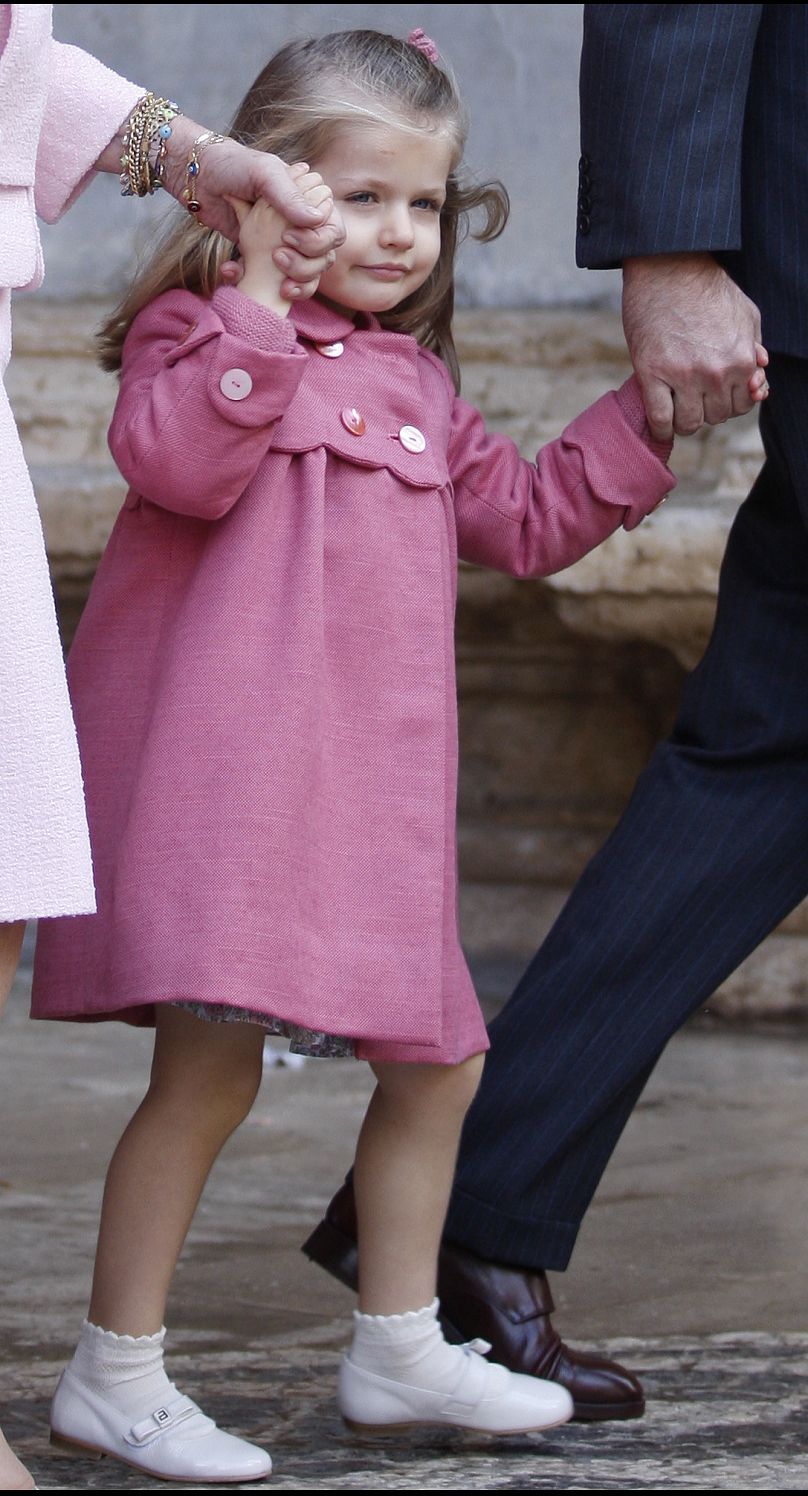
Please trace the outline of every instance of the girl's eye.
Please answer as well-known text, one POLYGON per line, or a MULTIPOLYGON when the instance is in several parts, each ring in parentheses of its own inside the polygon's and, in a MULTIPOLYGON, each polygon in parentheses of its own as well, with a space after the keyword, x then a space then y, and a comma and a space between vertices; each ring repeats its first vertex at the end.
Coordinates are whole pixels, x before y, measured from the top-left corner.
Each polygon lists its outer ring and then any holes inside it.
POLYGON ((440 213, 443 204, 437 200, 429 198, 422 198, 414 201, 413 206, 420 209, 425 209, 430 211, 440 213))
POLYGON ((369 191, 351 193, 345 200, 352 203, 366 203, 375 201, 375 194, 369 191))

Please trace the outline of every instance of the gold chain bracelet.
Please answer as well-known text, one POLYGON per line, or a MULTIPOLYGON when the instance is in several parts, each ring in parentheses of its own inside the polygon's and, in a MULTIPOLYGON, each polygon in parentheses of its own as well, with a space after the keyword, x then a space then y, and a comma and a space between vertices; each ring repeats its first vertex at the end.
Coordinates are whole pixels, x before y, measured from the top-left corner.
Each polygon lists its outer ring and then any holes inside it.
POLYGON ((221 143, 227 137, 208 130, 199 135, 195 140, 185 169, 186 185, 181 195, 188 212, 196 219, 201 210, 201 205, 197 196, 197 189, 200 170, 200 156, 207 147, 215 143, 221 143))
POLYGON ((162 185, 168 142, 172 134, 171 121, 181 112, 176 102, 147 93, 138 103, 129 118, 122 142, 120 183, 122 195, 142 197, 153 193, 162 185))

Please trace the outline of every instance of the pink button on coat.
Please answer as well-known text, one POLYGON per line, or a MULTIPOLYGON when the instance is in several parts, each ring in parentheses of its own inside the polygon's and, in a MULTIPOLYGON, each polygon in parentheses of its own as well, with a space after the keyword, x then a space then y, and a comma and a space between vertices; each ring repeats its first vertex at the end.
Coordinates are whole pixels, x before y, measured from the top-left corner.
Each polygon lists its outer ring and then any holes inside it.
POLYGON ((623 524, 631 528, 659 501, 675 480, 626 420, 619 398, 609 393, 528 463, 508 439, 487 433, 481 415, 454 395, 445 367, 410 338, 360 316, 356 326, 318 302, 302 304, 283 322, 230 287, 206 302, 184 291, 168 292, 140 314, 129 336, 110 442, 130 490, 99 570, 71 655, 69 673, 83 759, 98 893, 98 916, 45 922, 39 941, 34 1016, 152 1019, 152 1004, 177 999, 236 1005, 356 1039, 365 1057, 455 1061, 485 1047, 484 1029, 457 938, 455 833, 457 754, 453 634, 457 556, 526 577, 561 569, 623 524), (341 354, 316 351, 341 341, 341 354))

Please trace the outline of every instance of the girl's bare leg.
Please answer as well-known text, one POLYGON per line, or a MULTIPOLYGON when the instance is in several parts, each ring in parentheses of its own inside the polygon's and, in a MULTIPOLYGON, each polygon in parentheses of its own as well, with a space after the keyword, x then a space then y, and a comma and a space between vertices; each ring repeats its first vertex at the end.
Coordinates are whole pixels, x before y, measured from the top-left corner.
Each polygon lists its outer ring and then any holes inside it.
POLYGON ((373 1067, 378 1082, 360 1133, 354 1170, 359 1250, 359 1305, 350 1352, 342 1361, 338 1395, 339 1409, 350 1426, 363 1430, 395 1429, 414 1424, 452 1425, 493 1433, 518 1433, 552 1426, 569 1418, 574 1408, 568 1392, 556 1384, 513 1373, 483 1359, 478 1347, 447 1344, 439 1324, 436 1291, 438 1249, 452 1181, 461 1127, 481 1074, 482 1055, 454 1067, 380 1064, 373 1067))
POLYGON ((208 1022, 168 1005, 157 1010, 155 1048, 149 1091, 119 1141, 108 1171, 103 1203, 89 1319, 104 1329, 133 1336, 152 1335, 162 1327, 170 1280, 207 1177, 224 1143, 249 1112, 261 1082, 263 1031, 249 1024, 208 1022))
POLYGON ((112 1454, 161 1479, 227 1483, 262 1479, 271 1471, 271 1460, 263 1449, 223 1432, 171 1384, 163 1363, 164 1309, 174 1267, 210 1169, 223 1144, 249 1111, 260 1083, 263 1037, 261 1029, 248 1024, 208 1022, 176 1008, 164 1007, 157 1011, 155 1049, 149 1091, 118 1144, 107 1175, 90 1311, 75 1352, 58 1385, 51 1409, 52 1438, 62 1447, 112 1454))
POLYGON ((409 1064, 379 1064, 372 1067, 378 1083, 359 1134, 354 1172, 359 1242, 359 1308, 365 1314, 390 1315, 422 1308, 435 1297, 438 1250, 453 1177, 462 1123, 479 1082, 484 1056, 477 1055, 455 1066, 409 1064))

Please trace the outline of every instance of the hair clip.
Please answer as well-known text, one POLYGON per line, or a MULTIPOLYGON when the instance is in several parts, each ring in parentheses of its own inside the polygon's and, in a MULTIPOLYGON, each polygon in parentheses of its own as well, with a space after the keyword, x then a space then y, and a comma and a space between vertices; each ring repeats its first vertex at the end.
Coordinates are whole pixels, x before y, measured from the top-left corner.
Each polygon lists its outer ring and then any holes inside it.
POLYGON ((421 52, 432 62, 437 64, 439 60, 439 51, 433 40, 420 27, 411 31, 407 39, 408 44, 414 47, 421 52))

